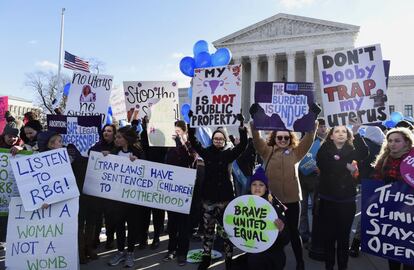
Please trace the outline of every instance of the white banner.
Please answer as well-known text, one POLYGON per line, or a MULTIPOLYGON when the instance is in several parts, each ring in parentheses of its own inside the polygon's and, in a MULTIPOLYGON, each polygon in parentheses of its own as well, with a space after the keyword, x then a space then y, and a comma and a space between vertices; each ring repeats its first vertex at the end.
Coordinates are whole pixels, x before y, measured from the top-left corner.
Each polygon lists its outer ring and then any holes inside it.
POLYGON ((78 212, 79 204, 77 198, 50 205, 47 209, 41 209, 33 211, 24 211, 21 199, 18 197, 13 197, 10 203, 7 231, 7 248, 5 265, 8 270, 26 270, 49 269, 72 270, 78 268, 78 212))
POLYGON ((151 117, 147 126, 147 132, 148 136, 149 146, 171 147, 175 147, 176 145, 175 141, 172 136, 175 135, 175 128, 174 124, 175 120, 175 114, 173 110, 171 110, 171 100, 165 99, 161 99, 150 106, 151 117))
MULTIPOLYGON (((10 153, 10 149, 6 149, 0 148, 0 216, 7 216, 8 212, 9 204, 11 197, 16 197, 20 196, 19 193, 14 175, 12 169, 10 161, 13 157, 10 153)), ((25 151, 21 151, 15 157, 19 157, 23 155, 29 155, 33 152, 25 151)))
POLYGON ((66 147, 54 150, 43 152, 29 156, 20 157, 11 160, 12 167, 25 210, 30 211, 40 208, 45 203, 50 204, 62 201, 79 196, 79 191, 77 186, 75 177, 73 173, 69 156, 66 147))
POLYGON ((196 175, 196 170, 192 169, 141 160, 130 161, 129 158, 115 155, 104 156, 99 152, 90 151, 90 153, 83 191, 85 194, 124 202, 188 214, 190 210, 196 175))
POLYGON ((242 65, 227 65, 229 66, 213 67, 202 69, 194 69, 193 88, 191 108, 193 112, 193 116, 190 120, 191 127, 212 126, 233 126, 238 124, 237 116, 240 112, 241 106, 242 84, 242 65))
POLYGON ((66 115, 70 116, 87 115, 100 115, 102 118, 102 124, 106 123, 106 118, 108 110, 110 94, 113 80, 113 76, 104 75, 75 71, 73 76, 66 106, 66 115))
POLYGON ((274 223, 274 222, 278 217, 276 212, 272 205, 266 200, 258 196, 252 195, 244 195, 234 199, 229 203, 224 212, 223 221, 224 228, 230 240, 235 246, 244 251, 251 253, 257 253, 265 251, 273 245, 278 235, 278 229, 274 223))
POLYGON ((321 86, 321 93, 323 104, 324 113, 327 125, 331 127, 341 125, 347 125, 357 123, 365 124, 382 122, 388 118, 389 111, 386 103, 387 99, 386 92, 386 79, 380 44, 370 46, 322 54, 317 56, 321 86))
POLYGON ((148 115, 149 119, 151 119, 150 112, 150 107, 159 100, 168 100, 168 107, 175 116, 175 119, 179 119, 179 105, 178 86, 176 82, 172 81, 125 81, 123 82, 125 97, 125 102, 127 113, 127 118, 128 122, 131 122, 134 111, 138 118, 142 118, 148 115))
POLYGON ((111 103, 112 112, 112 116, 114 121, 125 120, 127 119, 127 114, 125 104, 125 97, 123 89, 120 87, 115 87, 111 90, 110 105, 111 103))

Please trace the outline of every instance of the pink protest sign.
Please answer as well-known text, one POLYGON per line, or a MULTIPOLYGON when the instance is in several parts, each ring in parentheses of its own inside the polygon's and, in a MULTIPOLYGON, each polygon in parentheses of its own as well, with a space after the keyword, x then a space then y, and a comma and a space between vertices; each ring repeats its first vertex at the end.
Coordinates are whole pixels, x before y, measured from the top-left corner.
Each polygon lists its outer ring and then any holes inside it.
POLYGON ((3 96, 1 97, 0 98, 0 134, 2 134, 4 128, 6 123, 5 114, 8 109, 8 96, 3 96))
POLYGON ((406 183, 413 187, 414 187, 414 147, 409 153, 403 160, 400 165, 400 171, 402 176, 406 183))

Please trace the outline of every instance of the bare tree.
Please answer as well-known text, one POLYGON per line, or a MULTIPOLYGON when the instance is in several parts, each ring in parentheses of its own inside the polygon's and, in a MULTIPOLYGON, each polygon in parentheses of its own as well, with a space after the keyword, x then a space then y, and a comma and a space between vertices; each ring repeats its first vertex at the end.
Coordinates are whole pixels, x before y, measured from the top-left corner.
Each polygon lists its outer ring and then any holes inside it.
POLYGON ((90 72, 96 74, 100 74, 100 72, 105 71, 105 66, 106 66, 105 62, 102 61, 96 58, 89 58, 88 60, 89 64, 89 68, 90 72))
POLYGON ((26 74, 26 85, 34 90, 36 94, 36 99, 34 102, 42 108, 45 113, 53 114, 53 102, 63 90, 64 85, 69 82, 70 82, 70 78, 66 75, 62 74, 58 83, 57 78, 57 74, 53 72, 46 72, 38 71, 32 73, 26 74))

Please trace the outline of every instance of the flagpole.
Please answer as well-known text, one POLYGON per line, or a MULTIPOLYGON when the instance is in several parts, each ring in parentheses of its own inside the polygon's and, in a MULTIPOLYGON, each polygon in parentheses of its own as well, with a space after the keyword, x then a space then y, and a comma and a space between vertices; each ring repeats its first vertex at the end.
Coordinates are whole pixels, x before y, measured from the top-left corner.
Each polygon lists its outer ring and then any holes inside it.
MULTIPOLYGON (((65 8, 62 8, 61 19, 61 31, 60 38, 59 55, 58 73, 57 78, 57 88, 58 88, 60 80, 61 74, 61 70, 63 54, 63 45, 64 27, 64 16, 65 8)), ((59 92, 59 89, 58 90, 59 92)))

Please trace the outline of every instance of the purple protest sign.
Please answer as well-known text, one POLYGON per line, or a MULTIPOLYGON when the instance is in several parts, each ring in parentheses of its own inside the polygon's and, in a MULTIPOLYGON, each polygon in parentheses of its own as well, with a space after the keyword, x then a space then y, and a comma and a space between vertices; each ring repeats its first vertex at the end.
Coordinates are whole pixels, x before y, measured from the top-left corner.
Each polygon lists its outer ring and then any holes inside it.
POLYGON ((310 131, 314 128, 315 114, 309 109, 314 102, 314 87, 313 83, 279 82, 255 82, 255 102, 259 104, 259 110, 254 116, 254 124, 256 129, 265 130, 290 130, 302 132, 310 131))
POLYGON ((361 245, 362 251, 378 256, 394 260, 410 266, 413 262, 414 250, 413 246, 414 240, 413 221, 414 223, 414 189, 408 185, 403 181, 398 181, 387 184, 379 180, 368 180, 364 179, 362 182, 361 223, 361 245))
POLYGON ((99 141, 99 135, 101 131, 101 116, 77 116, 55 115, 47 115, 47 122, 48 130, 51 130, 61 134, 63 140, 63 144, 74 144, 76 147, 84 157, 88 157, 88 151, 95 143, 99 141))
POLYGON ((414 149, 412 149, 409 153, 407 157, 404 158, 400 165, 400 172, 402 176, 406 183, 410 185, 412 187, 414 187, 414 149))

